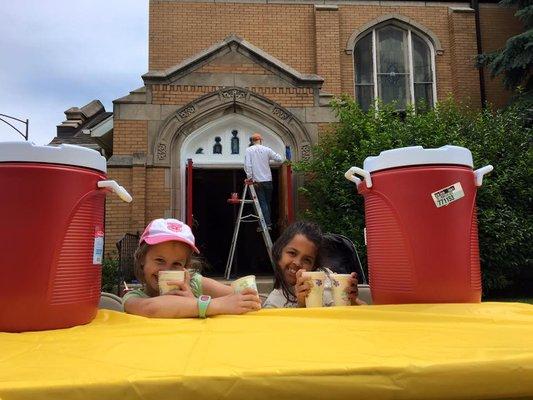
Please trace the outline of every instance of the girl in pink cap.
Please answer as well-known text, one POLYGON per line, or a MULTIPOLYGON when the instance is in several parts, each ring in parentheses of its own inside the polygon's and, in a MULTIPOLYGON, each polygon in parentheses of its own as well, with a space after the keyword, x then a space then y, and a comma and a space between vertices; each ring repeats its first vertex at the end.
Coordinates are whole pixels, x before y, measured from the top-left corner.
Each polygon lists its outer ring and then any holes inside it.
POLYGON ((123 298, 124 310, 129 313, 148 317, 163 318, 205 317, 222 314, 240 314, 260 309, 261 305, 257 292, 252 289, 246 289, 237 294, 228 286, 211 279, 202 276, 198 273, 189 273, 188 269, 191 263, 192 252, 199 253, 195 245, 195 239, 189 226, 177 219, 156 219, 147 226, 140 239, 134 258, 134 271, 138 280, 144 284, 143 288, 131 291, 125 294, 123 298), (183 282, 177 281, 168 281, 175 289, 164 295, 159 295, 159 271, 182 270, 186 273, 183 282))

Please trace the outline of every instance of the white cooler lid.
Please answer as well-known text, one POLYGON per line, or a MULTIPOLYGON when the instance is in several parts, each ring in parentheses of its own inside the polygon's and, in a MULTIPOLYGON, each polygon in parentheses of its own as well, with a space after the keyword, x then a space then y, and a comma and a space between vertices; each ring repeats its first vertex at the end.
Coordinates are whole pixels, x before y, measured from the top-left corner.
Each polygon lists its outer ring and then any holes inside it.
POLYGON ((31 142, 20 142, 4 142, 0 143, 0 162, 26 162, 47 163, 76 166, 89 168, 106 172, 106 159, 97 151, 76 145, 62 144, 58 146, 37 145, 31 142))
POLYGON ((416 165, 439 164, 448 164, 469 166, 473 169, 473 159, 470 151, 463 147, 446 145, 439 148, 425 149, 421 146, 416 146, 394 149, 381 152, 378 156, 367 157, 364 162, 363 169, 369 172, 377 171, 391 168, 416 165))

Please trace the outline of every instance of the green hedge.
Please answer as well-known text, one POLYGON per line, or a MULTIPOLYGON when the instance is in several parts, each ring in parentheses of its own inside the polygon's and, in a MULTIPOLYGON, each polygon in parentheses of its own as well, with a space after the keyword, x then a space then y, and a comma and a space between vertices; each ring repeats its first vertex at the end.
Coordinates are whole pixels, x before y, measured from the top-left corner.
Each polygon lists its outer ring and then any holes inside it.
POLYGON ((491 163, 496 169, 485 178, 477 197, 481 261, 483 274, 484 290, 491 292, 508 288, 519 289, 533 286, 531 261, 532 225, 530 215, 532 192, 532 129, 525 115, 531 104, 514 105, 504 110, 495 111, 487 110, 481 111, 449 101, 442 102, 435 108, 423 113, 416 113, 411 110, 399 115, 392 107, 380 105, 378 110, 363 112, 351 98, 345 97, 335 101, 333 106, 340 123, 331 125, 331 132, 323 135, 314 149, 311 158, 296 165, 296 170, 306 174, 305 184, 299 189, 308 199, 309 208, 301 216, 318 222, 324 230, 341 233, 353 239, 364 252, 363 240, 364 212, 362 196, 356 194, 355 185, 344 178, 344 173, 352 166, 362 166, 366 156, 378 155, 381 151, 401 147, 417 145, 432 148, 450 144, 466 147, 472 151, 475 169, 491 163))
POLYGON ((101 290, 107 292, 112 292, 112 293, 116 292, 118 277, 119 274, 118 269, 118 259, 112 258, 104 258, 102 264, 102 273, 101 290))

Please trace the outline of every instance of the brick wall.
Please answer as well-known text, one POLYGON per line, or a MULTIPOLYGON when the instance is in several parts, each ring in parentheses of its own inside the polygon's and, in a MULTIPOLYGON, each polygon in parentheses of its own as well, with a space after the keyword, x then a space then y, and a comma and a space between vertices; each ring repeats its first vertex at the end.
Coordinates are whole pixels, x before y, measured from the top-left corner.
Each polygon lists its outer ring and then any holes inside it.
POLYGON ((242 63, 236 65, 227 63, 217 62, 219 60, 215 60, 215 61, 204 66, 195 71, 199 73, 231 73, 242 74, 265 75, 273 75, 272 73, 256 63, 244 61, 244 59, 242 63))
MULTIPOLYGON (((437 95, 439 100, 446 98, 453 90, 451 73, 450 38, 449 28, 447 19, 448 7, 444 6, 430 6, 426 7, 421 5, 413 6, 385 6, 363 5, 359 6, 348 5, 340 7, 340 49, 344 50, 349 39, 354 31, 383 15, 396 13, 413 20, 429 29, 438 37, 444 50, 444 54, 436 56, 437 95)), ((342 51, 341 58, 341 92, 354 96, 354 83, 353 56, 342 51)), ((475 35, 475 31, 469 33, 475 35)))
POLYGON ((134 165, 132 168, 132 190, 130 193, 134 200, 131 207, 130 226, 130 231, 143 231, 143 230, 147 223, 145 216, 147 204, 146 198, 147 196, 146 186, 147 182, 147 175, 145 166, 134 165))
MULTIPOLYGON (((132 203, 127 203, 121 200, 114 193, 106 196, 106 218, 105 223, 106 227, 105 242, 105 251, 106 257, 109 255, 116 255, 116 242, 126 233, 131 233, 130 226, 131 211, 132 203)), ((109 179, 113 179, 131 193, 132 189, 132 176, 131 169, 127 168, 116 168, 110 167, 107 174, 109 179)))
POLYGON ((126 233, 142 232, 147 224, 154 219, 164 217, 171 206, 171 201, 168 175, 170 170, 166 168, 147 168, 143 166, 134 166, 130 168, 108 168, 108 179, 113 179, 126 188, 133 198, 132 203, 125 203, 115 195, 108 195, 106 201, 106 233, 105 254, 111 254, 116 253, 116 242, 126 233))
MULTIPOLYGON (((154 104, 171 105, 184 105, 206 94, 224 88, 221 86, 198 86, 156 85, 152 85, 152 100, 154 104)), ((269 87, 247 87, 247 89, 264 96, 276 102, 285 107, 297 107, 312 106, 314 103, 313 90, 309 88, 269 87)))
POLYGON ((475 58, 477 54, 477 46, 475 34, 475 16, 473 11, 455 11, 452 9, 449 14, 449 25, 451 41, 452 67, 452 79, 454 90, 454 97, 475 107, 481 107, 479 76, 479 72, 475 65, 475 58))
POLYGON ((168 179, 166 176, 170 174, 170 169, 166 168, 148 168, 146 172, 146 191, 147 195, 146 204, 146 225, 153 219, 164 217, 166 212, 171 208, 171 196, 168 179))
MULTIPOLYGON (((494 51, 503 47, 508 38, 517 34, 523 31, 523 25, 514 15, 516 9, 503 8, 496 5, 488 4, 482 4, 480 7, 480 22, 482 41, 482 48, 484 53, 488 53, 494 51)), ((505 89, 499 77, 492 79, 489 72, 485 70, 486 96, 487 101, 496 107, 502 107, 506 105, 512 93, 505 89)))
MULTIPOLYGON (((479 104, 479 78, 473 65, 473 58, 477 52, 473 13, 452 12, 448 17, 449 7, 445 6, 425 6, 422 2, 393 5, 357 4, 340 5, 338 11, 328 10, 317 11, 313 4, 273 4, 151 1, 150 6, 150 69, 166 69, 235 33, 302 73, 317 73, 325 78, 324 91, 336 94, 343 93, 354 94, 353 75, 353 56, 344 52, 347 41, 353 32, 365 24, 385 14, 398 13, 430 29, 441 41, 444 52, 436 57, 437 92, 439 101, 452 94, 463 100, 469 99, 474 104, 479 104)), ((501 46, 507 38, 520 30, 520 26, 512 16, 513 12, 494 5, 481 4, 481 25, 484 49, 488 51, 501 46)), ((499 81, 487 81, 487 94, 489 99, 498 105, 505 103, 508 95, 503 93, 499 81)), ((247 73, 264 73, 259 66, 244 65, 233 71, 247 73)), ((226 72, 228 67, 205 66, 205 72, 226 72)), ((169 104, 176 101, 167 93, 163 100, 158 99, 159 104, 169 104)))
POLYGON ((113 155, 131 155, 135 152, 146 152, 147 144, 147 129, 148 123, 147 121, 133 120, 126 120, 114 119, 113 138, 113 155))
POLYGON ((325 79, 322 89, 325 92, 337 95, 341 93, 340 58, 339 19, 339 13, 338 9, 326 8, 325 9, 317 8, 315 12, 316 46, 316 73, 325 79))
POLYGON ((314 16, 314 5, 213 3, 150 1, 149 47, 149 69, 154 70, 165 69, 219 42, 232 33, 239 36, 303 73, 315 73, 314 16))

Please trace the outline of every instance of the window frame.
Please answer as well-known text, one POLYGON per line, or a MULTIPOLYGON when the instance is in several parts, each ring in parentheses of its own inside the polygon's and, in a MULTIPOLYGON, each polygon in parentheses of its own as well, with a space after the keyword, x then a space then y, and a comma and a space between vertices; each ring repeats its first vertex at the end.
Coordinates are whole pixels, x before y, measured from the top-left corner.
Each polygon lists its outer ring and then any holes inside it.
MULTIPOLYGON (((354 42, 352 53, 354 88, 354 98, 357 99, 357 94, 358 86, 370 86, 367 84, 357 84, 357 73, 356 48, 360 40, 371 34, 371 40, 373 71, 373 97, 372 101, 375 105, 378 98, 378 73, 376 44, 377 42, 377 31, 388 26, 392 26, 407 31, 407 54, 409 66, 409 95, 406 101, 406 105, 412 105, 416 109, 414 73, 413 56, 413 47, 412 36, 413 32, 419 38, 428 46, 430 53, 432 84, 432 102, 431 107, 434 108, 437 102, 436 61, 436 51, 433 43, 424 32, 411 25, 397 21, 388 20, 382 23, 374 25, 359 34, 354 42)), ((427 84, 429 82, 418 82, 427 84)))

